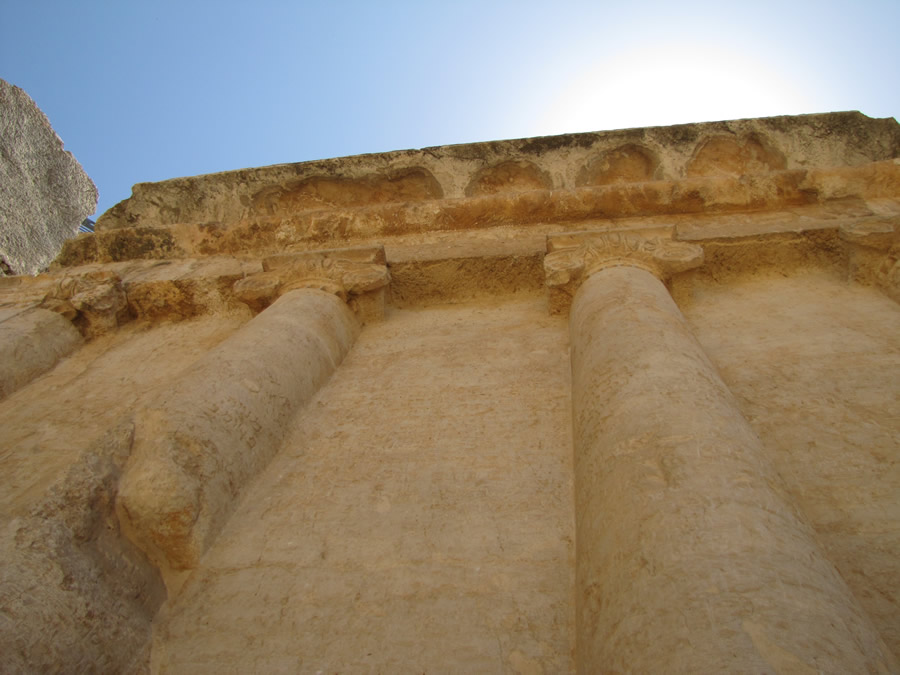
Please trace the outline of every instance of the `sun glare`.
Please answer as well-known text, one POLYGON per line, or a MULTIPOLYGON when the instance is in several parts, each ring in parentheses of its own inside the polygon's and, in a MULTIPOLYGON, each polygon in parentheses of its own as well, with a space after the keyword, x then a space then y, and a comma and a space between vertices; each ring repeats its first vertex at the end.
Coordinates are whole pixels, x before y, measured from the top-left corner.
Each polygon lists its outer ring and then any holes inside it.
POLYGON ((548 134, 649 126, 811 112, 815 112, 802 94, 804 87, 793 86, 771 67, 722 51, 697 48, 672 47, 637 53, 622 53, 571 78, 559 97, 548 106, 539 121, 539 133, 548 134))

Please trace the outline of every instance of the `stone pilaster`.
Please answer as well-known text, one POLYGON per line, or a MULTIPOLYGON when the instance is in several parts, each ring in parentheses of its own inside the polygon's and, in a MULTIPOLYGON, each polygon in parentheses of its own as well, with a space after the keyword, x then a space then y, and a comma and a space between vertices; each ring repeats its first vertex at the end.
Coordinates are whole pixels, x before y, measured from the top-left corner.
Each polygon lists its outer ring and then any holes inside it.
POLYGON ((781 486, 780 478, 765 460, 760 441, 701 348, 659 277, 698 262, 697 252, 674 242, 643 242, 630 235, 586 235, 569 248, 559 247, 547 256, 547 280, 573 295, 570 318, 572 354, 576 491, 576 604, 577 656, 579 672, 892 672, 898 665, 838 573, 819 548, 814 535, 781 486))

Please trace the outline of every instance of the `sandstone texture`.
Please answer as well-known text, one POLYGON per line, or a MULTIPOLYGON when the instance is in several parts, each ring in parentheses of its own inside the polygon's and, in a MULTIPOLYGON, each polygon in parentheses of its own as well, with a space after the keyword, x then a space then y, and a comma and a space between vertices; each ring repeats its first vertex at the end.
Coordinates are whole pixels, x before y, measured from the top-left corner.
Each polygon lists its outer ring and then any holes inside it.
POLYGON ((83 220, 95 212, 98 196, 97 189, 72 154, 63 149, 63 143, 33 100, 20 88, 0 80, 0 264, 1 274, 35 274, 45 269, 58 254, 64 242, 75 237, 83 220))
POLYGON ((70 239, 45 275, 0 277, 0 432, 4 437, 0 587, 0 672, 246 673, 250 672, 743 673, 900 673, 900 125, 850 112, 614 131, 431 148, 259 168, 144 184, 98 220, 96 233, 70 239))

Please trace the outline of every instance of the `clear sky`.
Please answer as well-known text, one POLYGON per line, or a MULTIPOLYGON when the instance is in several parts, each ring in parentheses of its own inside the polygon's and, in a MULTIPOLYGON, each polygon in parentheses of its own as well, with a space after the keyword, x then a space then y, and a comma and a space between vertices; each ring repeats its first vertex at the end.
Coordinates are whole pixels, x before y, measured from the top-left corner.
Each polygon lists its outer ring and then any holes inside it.
POLYGON ((840 2, 802 0, 617 2, 446 0, 442 2, 231 0, 0 0, 0 77, 28 91, 101 191, 98 214, 128 196, 133 183, 247 167, 418 147, 562 133, 736 118, 856 109, 872 117, 898 117, 900 107, 900 0, 840 2))

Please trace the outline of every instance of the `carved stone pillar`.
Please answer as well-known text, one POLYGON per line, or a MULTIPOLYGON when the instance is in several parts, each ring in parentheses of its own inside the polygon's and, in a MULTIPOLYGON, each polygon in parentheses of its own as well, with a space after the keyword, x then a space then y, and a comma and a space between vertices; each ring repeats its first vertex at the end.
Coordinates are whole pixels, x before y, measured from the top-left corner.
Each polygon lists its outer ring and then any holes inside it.
POLYGON ((759 440, 695 338, 660 278, 699 263, 702 251, 688 244, 640 239, 632 236, 584 234, 546 256, 548 283, 574 292, 570 318, 572 352, 576 490, 576 596, 577 656, 579 672, 697 673, 702 672, 890 672, 898 666, 839 574, 819 549, 813 533, 786 496, 779 478, 765 460, 759 440))
MULTIPOLYGON (((304 253, 296 264, 281 266, 281 277, 269 271, 238 283, 238 295, 256 290, 255 300, 267 308, 193 365, 136 416, 134 446, 120 485, 116 508, 125 533, 160 567, 169 586, 177 585, 179 572, 194 567, 227 520, 239 491, 275 454, 294 415, 320 388, 343 359, 359 331, 359 321, 344 300, 355 292, 381 291, 389 278, 385 265, 342 257, 339 252, 304 253), (359 286, 347 288, 348 279, 359 286)), ((378 250, 369 250, 368 259, 378 258, 378 250)))

